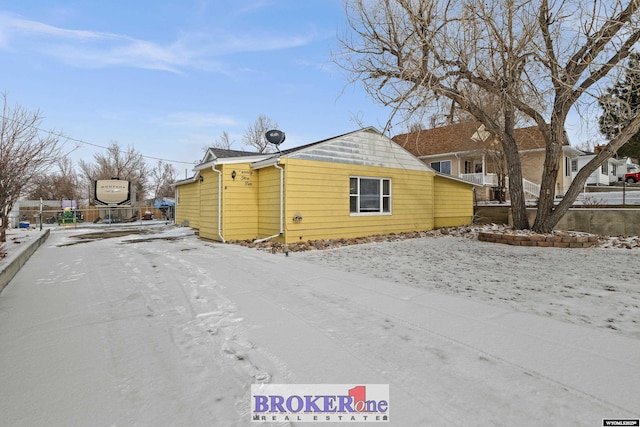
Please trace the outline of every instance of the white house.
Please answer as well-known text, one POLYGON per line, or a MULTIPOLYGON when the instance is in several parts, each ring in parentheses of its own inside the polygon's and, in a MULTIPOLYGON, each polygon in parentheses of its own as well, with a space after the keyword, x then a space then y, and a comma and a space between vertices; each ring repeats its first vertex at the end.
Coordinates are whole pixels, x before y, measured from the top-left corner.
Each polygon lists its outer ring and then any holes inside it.
MULTIPOLYGON (((623 180, 625 174, 631 169, 638 166, 633 164, 630 158, 614 159, 616 158, 609 158, 589 176, 585 185, 606 186, 613 185, 618 182, 623 180)), ((573 158, 571 166, 572 180, 578 171, 596 156, 596 153, 590 152, 583 152, 583 154, 573 158)))

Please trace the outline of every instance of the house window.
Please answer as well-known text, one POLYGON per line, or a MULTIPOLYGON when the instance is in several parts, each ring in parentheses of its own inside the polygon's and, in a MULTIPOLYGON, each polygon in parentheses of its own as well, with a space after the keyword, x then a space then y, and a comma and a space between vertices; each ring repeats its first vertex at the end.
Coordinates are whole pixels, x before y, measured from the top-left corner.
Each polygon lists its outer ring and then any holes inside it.
POLYGON ((565 156, 564 158, 565 160, 565 169, 564 167, 566 177, 570 177, 571 175, 571 167, 572 167, 570 158, 565 156))
POLYGON ((575 160, 571 160, 571 171, 573 172, 577 172, 578 170, 578 163, 577 159, 573 159, 575 160))
POLYGON ((607 175, 608 175, 608 163, 606 160, 605 163, 603 163, 601 167, 602 169, 602 174, 607 175))
POLYGON ((474 173, 478 174, 479 173, 483 173, 483 165, 482 161, 476 161, 475 164, 475 169, 474 173))
POLYGON ((445 174, 451 175, 451 162, 452 161, 448 160, 447 161, 443 161, 431 162, 430 164, 431 168, 438 172, 445 174))
POLYGON ((180 190, 178 189, 177 188, 175 192, 176 200, 176 204, 180 204, 180 190))
POLYGON ((350 214, 391 214, 391 180, 383 178, 350 177, 350 214))
POLYGON ((464 162, 464 168, 465 174, 469 174, 473 173, 472 161, 466 160, 464 162))

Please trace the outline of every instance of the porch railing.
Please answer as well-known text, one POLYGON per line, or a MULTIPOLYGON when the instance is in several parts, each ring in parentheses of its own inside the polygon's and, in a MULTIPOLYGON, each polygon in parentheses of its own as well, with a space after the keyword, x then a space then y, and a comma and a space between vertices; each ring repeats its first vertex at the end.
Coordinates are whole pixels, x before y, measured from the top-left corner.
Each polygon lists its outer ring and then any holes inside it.
POLYGON ((496 174, 472 173, 474 174, 460 174, 460 178, 466 181, 479 185, 496 186, 498 182, 496 174))
POLYGON ((528 193, 536 197, 539 197, 540 193, 540 185, 536 183, 523 179, 523 189, 525 193, 528 193))

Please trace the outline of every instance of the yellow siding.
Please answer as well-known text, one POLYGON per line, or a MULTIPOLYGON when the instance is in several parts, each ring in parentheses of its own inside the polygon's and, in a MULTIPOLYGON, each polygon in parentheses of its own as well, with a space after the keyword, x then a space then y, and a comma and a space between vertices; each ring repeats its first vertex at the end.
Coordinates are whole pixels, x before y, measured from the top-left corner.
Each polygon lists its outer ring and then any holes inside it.
POLYGON ((200 175, 203 177, 203 181, 200 185, 200 202, 199 206, 200 216, 200 236, 204 238, 215 240, 220 240, 218 229, 218 173, 209 168, 200 171, 200 175))
POLYGON ((225 240, 237 240, 256 239, 258 235, 258 194, 259 186, 258 171, 252 169, 249 162, 240 164, 229 164, 221 166, 223 181, 222 189, 223 193, 222 232, 225 240), (232 176, 233 171, 237 172, 234 180, 232 176))
POLYGON ((471 223, 473 214, 473 190, 471 185, 442 177, 436 176, 434 182, 434 227, 447 227, 458 226, 471 223))
MULTIPOLYGON (((473 193, 470 185, 439 177, 432 172, 283 158, 281 166, 284 170, 284 236, 274 239, 290 243, 309 240, 358 237, 372 235, 427 230, 437 227, 462 225, 470 222, 473 214, 473 193), (351 176, 386 178, 391 179, 392 215, 351 215, 349 211, 349 180, 351 176), (302 216, 302 221, 293 221, 296 215, 302 216)), ((176 208, 177 224, 188 219, 190 227, 199 229, 201 237, 216 240, 222 235, 225 240, 250 240, 277 235, 280 230, 280 170, 272 166, 253 171, 249 163, 218 165, 222 175, 222 229, 218 231, 218 173, 208 168, 200 172, 204 180, 178 186, 179 198, 176 208)))
POLYGON ((352 237, 433 229, 434 225, 433 216, 433 186, 434 172, 384 168, 294 159, 284 159, 286 174, 285 193, 286 191, 285 230, 287 243, 309 240, 335 238, 352 237), (392 182, 392 215, 351 216, 349 210, 349 180, 351 176, 390 178, 392 182), (292 220, 297 213, 304 219, 297 223, 292 220))
POLYGON ((274 167, 268 167, 257 171, 259 178, 259 186, 258 203, 260 215, 258 221, 258 236, 261 238, 272 236, 280 232, 280 170, 274 167))
POLYGON ((196 182, 177 186, 175 190, 179 193, 176 205, 176 224, 180 224, 187 220, 190 228, 199 229, 200 214, 199 210, 200 190, 200 184, 197 180, 196 182))

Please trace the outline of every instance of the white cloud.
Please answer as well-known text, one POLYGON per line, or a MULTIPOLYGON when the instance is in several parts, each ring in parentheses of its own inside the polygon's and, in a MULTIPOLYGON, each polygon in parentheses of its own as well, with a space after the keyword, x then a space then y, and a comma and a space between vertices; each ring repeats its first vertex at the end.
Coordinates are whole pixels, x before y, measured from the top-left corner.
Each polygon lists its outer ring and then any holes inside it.
POLYGON ((254 34, 243 32, 238 35, 230 33, 188 33, 178 36, 174 42, 165 44, 114 33, 66 29, 31 20, 20 18, 0 12, 0 46, 7 48, 18 46, 21 51, 31 50, 56 58, 60 61, 79 67, 99 68, 113 66, 119 66, 162 70, 179 73, 191 68, 225 73, 225 67, 220 63, 219 56, 243 52, 281 50, 305 45, 311 41, 313 36, 254 34))

